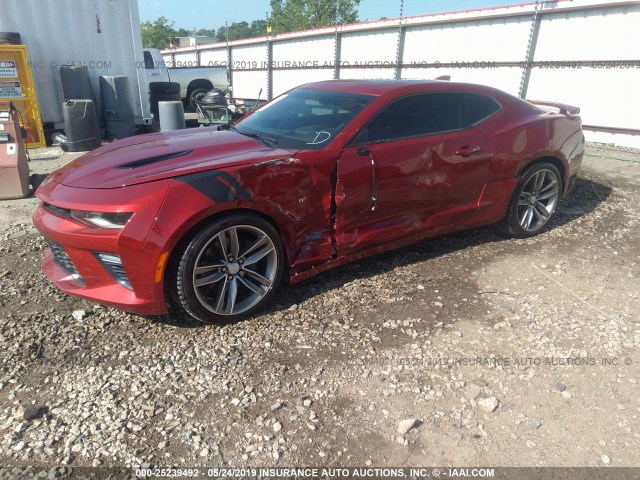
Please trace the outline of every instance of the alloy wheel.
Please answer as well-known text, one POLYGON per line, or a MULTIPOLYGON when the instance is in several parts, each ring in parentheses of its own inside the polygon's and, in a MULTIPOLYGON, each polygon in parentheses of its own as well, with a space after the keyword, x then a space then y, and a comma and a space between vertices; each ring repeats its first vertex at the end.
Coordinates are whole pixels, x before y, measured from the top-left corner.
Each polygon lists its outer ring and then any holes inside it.
POLYGON ((517 210, 517 215, 518 221, 522 229, 528 232, 533 232, 538 230, 546 224, 555 210, 559 197, 559 180, 556 174, 552 170, 546 169, 541 169, 531 176, 531 177, 523 186, 519 194, 517 210))
POLYGON ((262 229, 249 225, 235 225, 222 230, 218 233, 201 249, 196 260, 192 276, 192 281, 196 297, 205 308, 217 315, 227 316, 240 314, 256 306, 274 286, 278 270, 278 254, 272 239, 262 229))

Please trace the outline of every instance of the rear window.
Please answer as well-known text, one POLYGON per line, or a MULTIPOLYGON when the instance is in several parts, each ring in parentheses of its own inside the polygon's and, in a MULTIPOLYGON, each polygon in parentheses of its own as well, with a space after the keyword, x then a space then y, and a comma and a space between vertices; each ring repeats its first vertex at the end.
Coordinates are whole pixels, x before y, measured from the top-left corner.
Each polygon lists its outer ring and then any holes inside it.
POLYGON ((467 99, 467 106, 466 123, 469 127, 477 124, 495 113, 500 109, 500 105, 492 98, 481 94, 465 94, 467 99))
POLYGON ((144 59, 145 69, 155 69, 155 64, 152 56, 150 52, 148 51, 144 51, 144 59))

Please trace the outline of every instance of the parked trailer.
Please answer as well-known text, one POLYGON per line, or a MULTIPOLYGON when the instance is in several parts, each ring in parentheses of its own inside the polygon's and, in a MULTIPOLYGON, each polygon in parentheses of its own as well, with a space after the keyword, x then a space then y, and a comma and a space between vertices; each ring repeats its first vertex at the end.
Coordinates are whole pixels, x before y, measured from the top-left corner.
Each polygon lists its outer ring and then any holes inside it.
POLYGON ((452 80, 490 85, 524 98, 543 98, 580 106, 588 140, 640 147, 640 118, 630 105, 640 105, 640 90, 624 86, 640 85, 640 4, 636 1, 559 0, 552 2, 539 2, 502 7, 383 20, 162 51, 167 64, 229 65, 234 97, 252 99, 261 88, 269 99, 298 85, 323 79, 376 78, 430 79, 450 74, 452 80))
POLYGON ((22 43, 29 47, 30 63, 36 86, 39 105, 43 123, 50 128, 62 128, 64 124, 62 107, 64 98, 59 73, 59 67, 66 64, 86 65, 89 71, 94 95, 100 109, 99 75, 124 75, 129 77, 129 81, 136 124, 151 124, 148 89, 145 70, 137 0, 94 0, 90 2, 74 0, 1 0, 0 31, 20 32, 22 43))

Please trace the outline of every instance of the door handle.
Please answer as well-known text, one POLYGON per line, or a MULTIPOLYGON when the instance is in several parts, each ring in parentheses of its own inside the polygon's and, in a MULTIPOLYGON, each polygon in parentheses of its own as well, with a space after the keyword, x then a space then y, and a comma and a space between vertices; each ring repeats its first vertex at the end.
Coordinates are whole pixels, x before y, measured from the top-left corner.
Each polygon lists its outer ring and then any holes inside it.
POLYGON ((482 153, 481 147, 477 146, 464 146, 456 150, 455 154, 460 156, 467 157, 473 155, 482 153))
POLYGON ((377 205, 377 192, 376 186, 377 182, 376 177, 376 168, 377 170, 376 160, 372 153, 365 145, 356 149, 356 154, 360 156, 369 156, 371 164, 371 172, 372 178, 371 191, 370 204, 367 210, 374 211, 377 205))

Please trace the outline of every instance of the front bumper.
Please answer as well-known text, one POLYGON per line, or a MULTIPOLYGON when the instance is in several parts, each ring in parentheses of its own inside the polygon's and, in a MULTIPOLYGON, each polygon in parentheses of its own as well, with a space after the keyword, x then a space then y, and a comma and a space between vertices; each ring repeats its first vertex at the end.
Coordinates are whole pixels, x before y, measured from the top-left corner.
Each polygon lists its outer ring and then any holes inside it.
POLYGON ((42 185, 36 194, 43 203, 38 207, 33 217, 34 225, 50 244, 45 255, 42 267, 44 273, 58 288, 67 293, 137 314, 162 314, 167 312, 162 276, 158 279, 156 270, 163 251, 147 247, 146 241, 167 191, 167 182, 162 181, 116 189, 81 189, 50 182, 42 185), (64 209, 113 212, 133 212, 133 216, 123 229, 108 229, 88 227, 64 215, 64 209), (126 287, 100 259, 99 254, 112 254, 120 258, 122 263, 122 273, 129 280, 130 288, 126 287), (53 205, 51 209, 45 205, 53 205))

